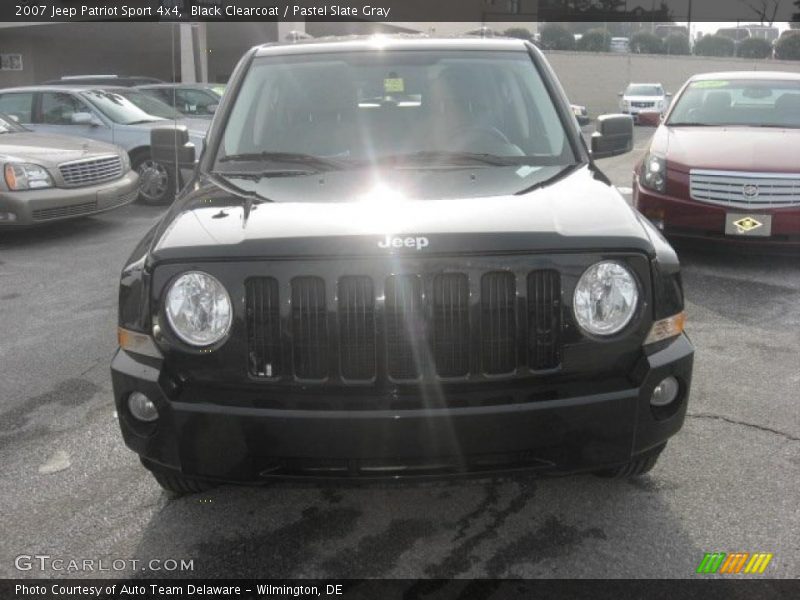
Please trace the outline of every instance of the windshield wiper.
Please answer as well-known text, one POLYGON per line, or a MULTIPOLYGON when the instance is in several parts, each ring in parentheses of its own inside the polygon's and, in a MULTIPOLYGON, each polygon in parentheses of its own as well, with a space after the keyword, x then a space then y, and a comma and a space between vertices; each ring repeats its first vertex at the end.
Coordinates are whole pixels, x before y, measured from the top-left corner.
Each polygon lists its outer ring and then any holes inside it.
POLYGON ((213 171, 212 174, 225 177, 229 177, 245 179, 250 179, 257 181, 266 178, 293 177, 312 175, 319 173, 319 170, 303 169, 274 169, 276 170, 249 171, 213 171))
POLYGON ((524 156, 501 156, 492 154, 454 151, 420 151, 411 153, 380 156, 375 160, 376 164, 414 162, 422 162, 426 163, 433 162, 457 166, 462 166, 470 164, 481 164, 491 166, 507 166, 525 164, 533 160, 524 156))
POLYGON ((165 119, 159 118, 155 118, 151 119, 143 119, 131 122, 126 123, 126 125, 130 125, 141 124, 145 123, 158 122, 163 120, 165 119))
POLYGON ((703 123, 699 122, 669 122, 665 125, 672 126, 695 127, 702 127, 721 126, 716 124, 703 123))
POLYGON ((310 167, 316 170, 339 170, 345 168, 345 165, 336 160, 314 155, 299 153, 275 152, 262 152, 258 153, 248 153, 236 154, 225 156, 219 159, 219 163, 230 162, 271 162, 294 163, 310 167))

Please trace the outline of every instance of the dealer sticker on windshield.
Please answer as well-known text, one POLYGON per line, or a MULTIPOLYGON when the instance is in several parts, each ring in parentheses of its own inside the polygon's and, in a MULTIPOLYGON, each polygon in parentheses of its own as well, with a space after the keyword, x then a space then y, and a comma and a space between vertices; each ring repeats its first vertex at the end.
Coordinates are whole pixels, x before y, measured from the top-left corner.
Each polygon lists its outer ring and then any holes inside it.
POLYGON ((725 234, 729 235, 740 236, 754 236, 767 237, 771 235, 771 227, 772 215, 754 214, 750 215, 733 213, 726 214, 725 234))

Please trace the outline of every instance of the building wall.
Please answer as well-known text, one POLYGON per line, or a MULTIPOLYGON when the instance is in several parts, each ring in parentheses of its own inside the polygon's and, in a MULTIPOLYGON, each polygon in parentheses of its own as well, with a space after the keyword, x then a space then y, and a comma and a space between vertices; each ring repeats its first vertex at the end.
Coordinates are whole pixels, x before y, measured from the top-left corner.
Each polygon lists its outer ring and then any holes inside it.
POLYGON ((657 55, 615 54, 552 51, 545 54, 556 72, 571 101, 588 107, 592 115, 618 111, 618 94, 631 82, 661 82, 668 92, 676 93, 691 75, 708 72, 752 70, 767 71, 787 71, 800 73, 800 61, 754 60, 731 58, 711 58, 688 56, 684 57, 657 55))
MULTIPOLYGON (((178 24, 162 23, 58 23, 42 25, 0 28, 0 53, 23 54, 23 71, 0 70, 0 88, 33 84, 67 75, 86 74, 120 74, 149 76, 169 81, 180 78, 181 65, 179 52, 180 42, 178 24)), ((234 67, 245 51, 253 46, 275 40, 277 35, 277 23, 244 22, 240 23, 207 23, 207 40, 208 80, 214 82, 226 82, 234 67)))

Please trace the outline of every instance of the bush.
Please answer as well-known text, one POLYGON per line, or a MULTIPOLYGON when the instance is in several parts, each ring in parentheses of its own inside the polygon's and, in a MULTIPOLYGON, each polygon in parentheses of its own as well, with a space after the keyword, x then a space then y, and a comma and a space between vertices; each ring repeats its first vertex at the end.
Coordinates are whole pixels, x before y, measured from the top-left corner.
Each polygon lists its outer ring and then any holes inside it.
POLYGON ((504 36, 508 37, 521 39, 526 40, 531 40, 532 36, 531 32, 525 28, 519 27, 517 28, 510 28, 504 31, 504 36))
POLYGON ((585 33, 577 43, 577 49, 582 51, 595 52, 610 52, 611 34, 604 29, 591 29, 585 33))
POLYGON ((800 30, 798 30, 784 35, 777 41, 775 48, 775 57, 782 60, 800 60, 800 30))
POLYGON ((708 35, 703 37, 695 43, 694 53, 699 56, 716 57, 729 57, 734 55, 735 51, 735 42, 731 39, 727 37, 718 35, 708 35))
POLYGON ((541 36, 540 41, 541 45, 544 50, 575 50, 575 40, 573 34, 562 26, 555 24, 547 24, 542 27, 540 32, 541 36))
POLYGON ((687 55, 691 54, 691 44, 688 36, 680 34, 672 34, 667 36, 663 43, 665 53, 669 55, 687 55))
POLYGON ((741 58, 760 59, 771 57, 772 53, 772 44, 767 40, 760 38, 748 38, 739 43, 736 49, 736 55, 741 58))
POLYGON ((632 53, 647 54, 659 54, 663 53, 663 43, 659 37, 649 32, 640 32, 633 35, 630 39, 630 49, 632 53))

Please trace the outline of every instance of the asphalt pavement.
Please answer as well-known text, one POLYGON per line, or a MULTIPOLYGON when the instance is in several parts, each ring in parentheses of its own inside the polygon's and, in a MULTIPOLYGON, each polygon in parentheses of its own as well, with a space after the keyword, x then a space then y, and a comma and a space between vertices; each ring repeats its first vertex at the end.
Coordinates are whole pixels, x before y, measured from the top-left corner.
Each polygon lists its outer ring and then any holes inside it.
MULTIPOLYGON (((175 499, 163 492, 122 442, 114 414, 108 364, 114 351, 118 273, 131 249, 163 210, 136 204, 108 214, 31 231, 0 234, 0 503, 4 515, 0 540, 0 577, 83 576, 321 577, 692 577, 705 552, 770 552, 775 555, 762 577, 798 577, 800 568, 800 260, 679 247, 684 269, 689 332, 697 351, 688 419, 650 474, 634 481, 610 481, 587 476, 552 478, 521 476, 415 483, 325 484, 275 483, 256 488, 225 486, 204 494, 175 499), (15 557, 39 554, 67 560, 138 560, 135 572, 18 571, 15 557), (151 559, 193 560, 192 572, 140 571, 151 559)), ((630 187, 632 164, 653 130, 637 128, 637 152, 600 162, 617 187, 630 187)))

